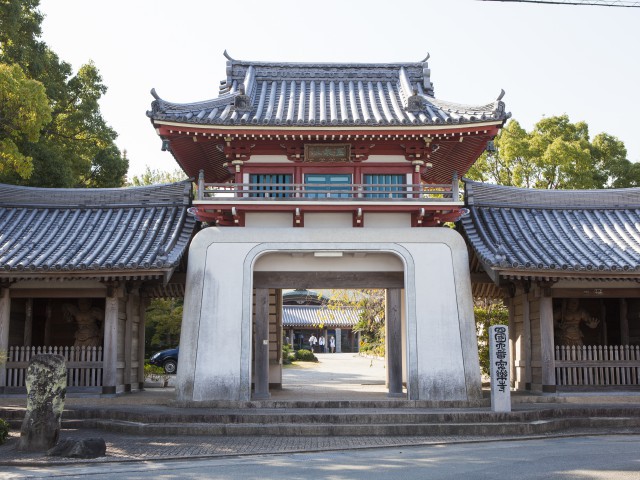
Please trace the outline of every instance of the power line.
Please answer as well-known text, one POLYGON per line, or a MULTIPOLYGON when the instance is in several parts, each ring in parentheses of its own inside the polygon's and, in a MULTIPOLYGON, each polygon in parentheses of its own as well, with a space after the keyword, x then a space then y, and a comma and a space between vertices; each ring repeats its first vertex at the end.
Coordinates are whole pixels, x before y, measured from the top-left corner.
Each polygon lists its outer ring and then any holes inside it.
POLYGON ((640 8, 640 1, 634 0, 480 0, 482 1, 507 2, 547 4, 572 5, 587 5, 596 6, 619 7, 627 7, 634 8, 632 7, 640 8))

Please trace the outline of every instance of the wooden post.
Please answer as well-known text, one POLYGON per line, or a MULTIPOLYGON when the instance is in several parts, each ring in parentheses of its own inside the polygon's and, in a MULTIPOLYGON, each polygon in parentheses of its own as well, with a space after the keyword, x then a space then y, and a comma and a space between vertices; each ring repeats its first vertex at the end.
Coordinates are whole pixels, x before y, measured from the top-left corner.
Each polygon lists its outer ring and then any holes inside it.
POLYGON ((255 291, 255 327, 254 350, 254 399, 266 399, 270 397, 269 390, 269 293, 269 289, 263 288, 257 288, 255 291))
MULTIPOLYGON (((0 287, 0 351, 7 352, 8 354, 9 344, 10 309, 11 303, 10 292, 9 288, 0 287)), ((6 363, 0 365, 0 393, 4 393, 4 389, 6 386, 6 363)))
POLYGON ((48 299, 46 304, 45 311, 45 315, 44 338, 44 346, 51 346, 51 337, 52 315, 52 303, 50 299, 48 299))
POLYGON ((104 346, 103 347, 104 358, 103 365, 103 383, 102 390, 104 394, 115 394, 117 383, 117 351, 118 329, 119 304, 118 289, 110 286, 108 296, 106 297, 105 304, 104 346))
POLYGON ((386 315, 387 337, 387 350, 386 354, 387 358, 388 384, 389 389, 388 394, 389 397, 403 397, 402 382, 402 345, 401 322, 401 289, 394 288, 386 290, 386 315))
POLYGON ((602 345, 608 345, 607 318, 607 313, 606 306, 603 300, 601 298, 599 302, 600 306, 601 331, 602 339, 602 345))
POLYGON ((145 340, 146 309, 149 303, 149 299, 145 297, 141 297, 138 307, 139 307, 138 341, 138 371, 137 380, 139 384, 138 389, 142 390, 144 386, 144 374, 145 340))
POLYGON ((551 393, 556 392, 555 357, 554 348, 554 327, 552 301, 552 297, 540 297, 540 333, 541 357, 542 379, 542 391, 551 393))
POLYGON ((508 367, 509 371, 509 377, 512 383, 513 387, 518 378, 518 368, 516 364, 521 357, 521 352, 517 353, 516 350, 516 344, 517 340, 515 322, 515 305, 516 301, 515 297, 511 296, 503 299, 505 300, 503 302, 507 308, 508 312, 508 321, 509 343, 508 347, 509 351, 509 358, 512 360, 508 367))
POLYGON ((628 311, 628 304, 625 298, 620 298, 620 325, 621 345, 628 345, 630 340, 629 332, 628 311))
POLYGON ((126 314, 124 338, 124 368, 123 379, 125 392, 131 392, 132 372, 132 362, 133 358, 132 345, 133 320, 134 312, 134 302, 136 290, 134 290, 127 295, 125 313, 126 314))
POLYGON ((33 298, 27 298, 25 305, 25 320, 23 346, 31 346, 32 340, 33 316, 33 298))
POLYGON ((523 345, 523 359, 525 364, 524 371, 525 390, 531 390, 532 386, 532 337, 531 332, 530 307, 529 295, 525 292, 522 297, 523 301, 523 337, 522 341, 523 345))

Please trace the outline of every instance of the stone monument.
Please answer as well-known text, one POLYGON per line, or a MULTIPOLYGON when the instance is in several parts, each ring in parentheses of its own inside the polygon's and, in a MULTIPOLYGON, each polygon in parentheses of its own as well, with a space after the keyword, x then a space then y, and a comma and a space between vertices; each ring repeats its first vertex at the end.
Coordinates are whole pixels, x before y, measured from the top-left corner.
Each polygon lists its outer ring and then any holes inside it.
POLYGON ((495 325, 489 327, 490 357, 491 400, 491 409, 495 412, 511 412, 511 407, 509 369, 508 340, 508 327, 504 325, 495 325))
POLYGON ((23 451, 47 451, 55 445, 59 436, 66 392, 66 366, 64 356, 52 354, 41 354, 32 357, 27 370, 26 382, 27 392, 27 407, 21 430, 21 434, 17 449, 23 451))

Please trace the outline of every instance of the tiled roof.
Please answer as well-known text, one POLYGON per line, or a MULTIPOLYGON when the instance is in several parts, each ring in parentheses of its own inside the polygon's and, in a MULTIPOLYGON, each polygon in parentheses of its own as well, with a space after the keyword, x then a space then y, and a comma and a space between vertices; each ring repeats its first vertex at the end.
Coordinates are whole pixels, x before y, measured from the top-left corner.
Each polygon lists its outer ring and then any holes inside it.
POLYGON ((328 309, 321 306, 301 305, 302 306, 283 305, 283 327, 318 327, 322 325, 326 328, 345 328, 355 326, 358 321, 360 311, 353 307, 344 307, 333 309, 328 309))
POLYGON ((379 126, 402 125, 465 124, 492 121, 503 121, 510 116, 501 100, 503 93, 494 101, 480 106, 463 105, 435 99, 427 61, 412 63, 372 64, 294 63, 275 63, 234 60, 225 53, 227 64, 227 78, 221 82, 219 96, 212 100, 194 103, 173 103, 162 99, 152 90, 155 100, 147 115, 155 120, 208 125, 266 125, 301 126, 364 125, 379 126))
POLYGON ((175 268, 186 250, 195 226, 195 219, 187 213, 191 198, 191 183, 186 181, 172 184, 116 189, 48 189, 0 185, 0 276, 27 276, 44 272, 77 275, 81 273, 89 277, 145 277, 162 275, 175 268))
POLYGON ((467 202, 470 214, 461 220, 466 237, 485 268, 507 275, 516 271, 539 277, 554 277, 571 276, 623 278, 640 271, 640 189, 598 190, 583 191, 565 190, 535 190, 501 186, 465 181, 467 202))
POLYGON ((303 289, 304 290, 297 289, 292 291, 284 292, 282 296, 284 304, 313 305, 317 305, 326 304, 329 300, 326 296, 322 295, 315 291, 303 289))

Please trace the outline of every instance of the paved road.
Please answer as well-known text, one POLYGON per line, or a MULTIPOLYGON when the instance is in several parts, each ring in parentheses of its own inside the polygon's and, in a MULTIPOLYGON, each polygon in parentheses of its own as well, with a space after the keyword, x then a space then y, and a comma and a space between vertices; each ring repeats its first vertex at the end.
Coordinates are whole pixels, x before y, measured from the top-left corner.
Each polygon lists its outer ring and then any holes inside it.
POLYGON ((493 480, 497 478, 525 480, 560 479, 609 480, 640 480, 640 435, 623 436, 598 436, 432 446, 400 447, 334 452, 327 452, 169 461, 118 463, 68 466, 6 467, 0 474, 0 478, 90 478, 97 480, 114 478, 167 479, 260 479, 286 479, 290 480, 328 479, 332 480, 355 479, 397 480, 423 479, 462 480, 470 479, 493 480))

